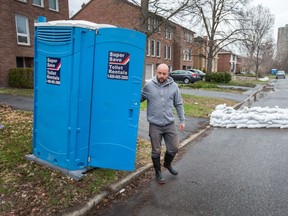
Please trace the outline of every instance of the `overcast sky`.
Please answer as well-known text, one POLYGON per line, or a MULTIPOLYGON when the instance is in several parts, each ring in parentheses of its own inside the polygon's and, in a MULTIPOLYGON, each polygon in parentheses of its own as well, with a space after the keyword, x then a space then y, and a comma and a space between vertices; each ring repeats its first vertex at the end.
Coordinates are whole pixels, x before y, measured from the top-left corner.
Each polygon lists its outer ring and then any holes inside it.
MULTIPOLYGON (((275 42, 277 39, 277 35, 279 26, 280 27, 284 27, 287 23, 288 25, 288 0, 253 0, 254 4, 261 4, 264 6, 269 8, 272 14, 274 14, 275 18, 274 30, 274 34, 275 42)), ((75 14, 80 8, 84 1, 85 4, 91 0, 69 0, 69 14, 71 15, 75 14)))
POLYGON ((284 27, 287 23, 288 25, 288 1, 286 0, 254 0, 254 4, 261 4, 266 7, 270 9, 271 15, 272 13, 275 17, 274 30, 274 34, 275 42, 277 39, 277 35, 279 26, 280 27, 284 27))
POLYGON ((75 14, 81 7, 81 5, 84 3, 82 2, 86 3, 90 1, 91 0, 69 0, 69 15, 71 16, 75 14))

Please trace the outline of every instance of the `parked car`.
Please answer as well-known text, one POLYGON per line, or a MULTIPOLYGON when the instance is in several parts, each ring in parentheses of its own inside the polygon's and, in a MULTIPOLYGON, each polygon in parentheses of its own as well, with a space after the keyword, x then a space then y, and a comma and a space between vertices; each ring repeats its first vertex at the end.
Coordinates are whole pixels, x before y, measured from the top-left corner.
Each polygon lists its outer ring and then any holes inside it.
POLYGON ((200 75, 201 80, 205 80, 205 75, 207 74, 202 71, 197 69, 188 69, 188 70, 197 74, 198 74, 199 77, 200 75))
POLYGON ((170 78, 171 76, 174 80, 175 81, 180 82, 184 82, 186 84, 193 83, 197 81, 201 80, 200 75, 199 77, 196 73, 186 70, 176 70, 169 73, 170 78))
POLYGON ((285 75, 285 71, 281 70, 279 70, 276 74, 276 79, 281 79, 281 78, 285 79, 286 73, 285 75))

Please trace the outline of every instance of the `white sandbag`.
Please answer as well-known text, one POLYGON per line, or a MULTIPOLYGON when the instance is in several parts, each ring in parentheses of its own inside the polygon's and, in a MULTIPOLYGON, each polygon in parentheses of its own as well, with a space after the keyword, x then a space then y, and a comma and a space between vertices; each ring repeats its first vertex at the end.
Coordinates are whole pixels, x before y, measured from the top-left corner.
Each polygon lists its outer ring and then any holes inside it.
POLYGON ((228 124, 227 123, 226 128, 234 128, 238 125, 236 124, 228 124))

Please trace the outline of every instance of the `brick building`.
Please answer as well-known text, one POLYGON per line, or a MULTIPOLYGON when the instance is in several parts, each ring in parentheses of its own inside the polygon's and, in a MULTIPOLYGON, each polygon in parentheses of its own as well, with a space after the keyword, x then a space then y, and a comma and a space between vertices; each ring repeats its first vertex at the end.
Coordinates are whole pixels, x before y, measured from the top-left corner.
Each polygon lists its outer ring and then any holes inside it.
MULTIPOLYGON (((150 14, 148 18, 148 22, 146 31, 148 36, 151 31, 155 32, 147 38, 146 48, 145 71, 145 79, 148 80, 154 75, 154 72, 158 64, 165 63, 169 66, 170 70, 193 68, 192 52, 194 39, 194 32, 170 21, 166 22, 163 18, 154 14, 150 14), (164 23, 158 29, 159 23, 164 23)), ((78 20, 85 20, 101 24, 110 24, 119 27, 134 29, 141 32, 141 8, 127 1, 107 0, 92 0, 82 7, 82 9, 75 14, 71 19, 78 20)))
POLYGON ((0 15, 1 19, 0 28, 0 48, 0 86, 8 86, 8 75, 9 69, 19 67, 33 67, 34 47, 34 22, 37 22, 38 16, 46 16, 47 21, 68 19, 69 15, 68 0, 1 0, 0 15))
POLYGON ((229 72, 235 74, 240 71, 241 63, 240 59, 237 55, 230 51, 228 51, 221 49, 218 53, 218 71, 223 72, 229 72))

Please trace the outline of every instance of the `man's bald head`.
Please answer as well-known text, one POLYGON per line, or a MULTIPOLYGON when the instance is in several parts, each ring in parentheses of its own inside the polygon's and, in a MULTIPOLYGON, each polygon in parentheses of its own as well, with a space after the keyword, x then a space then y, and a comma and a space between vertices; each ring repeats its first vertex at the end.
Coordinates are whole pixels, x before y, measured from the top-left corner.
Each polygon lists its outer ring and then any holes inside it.
POLYGON ((163 72, 164 70, 164 72, 167 71, 168 73, 169 69, 170 68, 166 65, 168 64, 163 63, 159 65, 158 65, 157 69, 157 73, 159 71, 163 72))
POLYGON ((158 82, 163 83, 167 80, 168 76, 169 67, 165 64, 163 63, 159 65, 158 64, 157 71, 157 76, 158 82))

